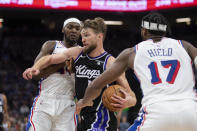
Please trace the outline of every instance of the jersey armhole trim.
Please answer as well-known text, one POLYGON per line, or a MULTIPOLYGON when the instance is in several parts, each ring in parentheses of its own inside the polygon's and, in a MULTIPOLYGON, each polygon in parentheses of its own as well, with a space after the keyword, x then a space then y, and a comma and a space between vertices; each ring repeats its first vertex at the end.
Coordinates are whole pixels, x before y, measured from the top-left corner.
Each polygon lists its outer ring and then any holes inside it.
POLYGON ((178 43, 183 47, 182 41, 180 40, 178 40, 178 43))
POLYGON ((135 45, 134 50, 135 53, 137 53, 138 49, 138 45, 139 44, 135 45))
POLYGON ((51 54, 56 54, 54 52, 56 48, 57 44, 58 41, 55 41, 55 45, 51 54))
POLYGON ((82 54, 83 52, 82 50, 81 53, 78 55, 74 61, 74 63, 76 63, 82 54))
POLYGON ((106 56, 104 64, 104 68, 102 69, 106 70, 106 68, 107 62, 110 56, 113 56, 110 54, 106 56))

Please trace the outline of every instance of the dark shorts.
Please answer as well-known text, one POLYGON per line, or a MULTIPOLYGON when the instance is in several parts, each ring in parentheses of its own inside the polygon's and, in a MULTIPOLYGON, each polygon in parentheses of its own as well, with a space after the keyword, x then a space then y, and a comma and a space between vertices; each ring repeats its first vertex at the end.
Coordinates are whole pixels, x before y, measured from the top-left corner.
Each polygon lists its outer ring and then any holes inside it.
POLYGON ((109 131, 117 131, 117 122, 116 118, 114 119, 115 118, 108 120, 110 121, 102 122, 104 119, 104 117, 102 120, 98 120, 96 116, 97 116, 98 112, 99 111, 94 110, 96 109, 86 107, 86 108, 81 111, 81 125, 80 123, 81 128, 80 131, 88 131, 86 130, 91 129, 91 126, 96 127, 90 131, 102 131, 100 130, 104 131, 102 130, 109 131), (92 126, 94 125, 99 125, 97 126, 92 126), (99 123, 100 124, 95 124, 95 123, 99 123), (97 128, 98 127, 100 128, 97 128))

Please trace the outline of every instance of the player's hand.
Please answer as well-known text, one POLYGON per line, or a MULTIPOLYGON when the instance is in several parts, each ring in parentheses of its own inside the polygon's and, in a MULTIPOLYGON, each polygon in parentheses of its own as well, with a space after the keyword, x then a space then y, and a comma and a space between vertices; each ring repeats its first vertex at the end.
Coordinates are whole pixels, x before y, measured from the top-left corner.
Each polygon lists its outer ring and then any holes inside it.
POLYGON ((39 74, 41 72, 37 69, 31 68, 26 69, 23 73, 23 78, 27 80, 32 79, 32 76, 35 76, 39 74))
POLYGON ((67 70, 71 73, 72 73, 74 72, 73 68, 74 70, 73 66, 74 64, 74 60, 75 59, 71 58, 65 61, 67 70))
POLYGON ((115 102, 110 104, 113 106, 113 107, 118 109, 121 110, 125 108, 130 107, 130 101, 132 101, 132 99, 133 99, 131 95, 124 90, 122 89, 119 90, 124 94, 124 98, 121 97, 114 94, 111 98, 111 99, 115 102))
POLYGON ((76 108, 76 114, 80 114, 81 109, 87 106, 92 106, 93 104, 93 102, 91 101, 85 101, 84 99, 80 99, 77 103, 76 108))

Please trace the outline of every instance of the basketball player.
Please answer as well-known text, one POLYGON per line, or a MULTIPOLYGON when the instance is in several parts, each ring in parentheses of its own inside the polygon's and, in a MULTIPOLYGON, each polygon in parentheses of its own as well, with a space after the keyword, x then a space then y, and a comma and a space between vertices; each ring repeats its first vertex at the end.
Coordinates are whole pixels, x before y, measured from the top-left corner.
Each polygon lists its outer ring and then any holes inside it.
POLYGON ((7 108, 8 108, 7 103, 7 98, 5 94, 3 94, 3 90, 1 86, 0 91, 0 131, 3 131, 3 122, 8 122, 9 117, 7 108))
MULTIPOLYGON (((31 79, 32 75, 36 75, 40 72, 38 71, 51 64, 55 64, 60 63, 71 57, 73 57, 75 61, 74 65, 75 69, 75 88, 77 99, 81 99, 84 95, 86 88, 90 82, 99 76, 102 72, 110 67, 113 62, 114 62, 115 58, 113 57, 103 49, 103 43, 107 29, 103 19, 101 18, 96 18, 91 20, 89 19, 85 20, 81 33, 83 45, 83 48, 78 47, 74 47, 67 50, 60 54, 46 56, 42 58, 32 67, 30 72, 25 76, 31 79)), ((83 108, 81 112, 81 125, 83 131, 106 131, 104 130, 111 131, 117 131, 117 120, 113 112, 111 112, 104 107, 102 103, 101 98, 102 93, 100 93, 97 98, 93 102, 93 106, 83 108)), ((135 94, 132 92, 124 75, 123 72, 121 76, 117 78, 117 83, 123 86, 126 90, 132 94, 131 96, 127 94, 123 100, 122 107, 121 109, 127 107, 135 105, 136 101, 135 94)), ((126 95, 126 91, 121 91, 126 95)))
MULTIPOLYGON (((74 93, 74 74, 71 74, 63 68, 58 71, 50 75, 44 79, 40 83, 40 91, 39 95, 35 98, 29 117, 29 122, 26 130, 35 131, 74 131, 76 128, 76 121, 74 113, 75 113, 75 103, 73 99, 74 93)), ((80 21, 76 18, 70 18, 65 20, 62 31, 64 35, 64 41, 48 41, 44 43, 40 52, 34 62, 36 62, 42 57, 47 55, 59 53, 69 49, 71 47, 77 46, 77 42, 80 36, 81 26, 80 21)), ((23 74, 23 76, 26 80, 25 74, 31 70, 29 68, 23 74)))
MULTIPOLYGON (((86 90, 84 97, 77 104, 78 110, 85 106, 90 106, 92 102, 99 94, 104 86, 114 80, 124 72, 128 67, 133 68, 141 83, 141 87, 143 91, 142 107, 138 117, 128 131, 197 131, 197 110, 196 95, 193 90, 195 83, 191 62, 193 62, 197 68, 197 48, 188 42, 181 40, 177 40, 170 38, 164 37, 166 34, 168 26, 167 21, 161 14, 155 13, 151 13, 143 17, 141 28, 141 35, 144 40, 135 46, 135 47, 124 50, 118 57, 112 66, 91 83, 86 90)), ((121 103, 121 99, 117 96, 113 96, 114 101, 121 103)), ((115 107, 120 105, 118 104, 112 104, 115 107)))

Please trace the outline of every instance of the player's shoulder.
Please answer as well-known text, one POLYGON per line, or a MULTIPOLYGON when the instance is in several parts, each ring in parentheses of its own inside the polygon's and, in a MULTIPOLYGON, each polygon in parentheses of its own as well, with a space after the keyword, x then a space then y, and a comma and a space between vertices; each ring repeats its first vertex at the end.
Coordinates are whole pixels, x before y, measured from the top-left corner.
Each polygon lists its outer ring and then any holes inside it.
POLYGON ((83 47, 79 45, 76 45, 78 46, 74 46, 79 49, 83 49, 83 47))
POLYGON ((84 49, 85 51, 85 47, 83 47, 79 45, 72 47, 69 49, 76 52, 73 53, 78 54, 84 53, 85 55, 84 51, 85 53, 84 49))
POLYGON ((76 46, 70 47, 69 50, 74 50, 72 51, 77 50, 82 51, 83 49, 84 48, 78 45, 76 46))
POLYGON ((107 69, 114 63, 115 59, 115 57, 111 56, 110 55, 106 61, 106 69, 107 69))
POLYGON ((174 38, 164 37, 163 38, 164 41, 169 41, 175 43, 180 42, 180 40, 174 38))
MULTIPOLYGON (((135 54, 135 50, 133 46, 132 48, 128 48, 123 50, 119 55, 118 57, 128 58, 129 57, 133 55, 131 54, 135 54)), ((108 59, 107 64, 108 62, 110 66, 116 59, 116 58, 112 56, 111 55, 108 59)))
POLYGON ((56 40, 49 40, 45 42, 44 42, 43 46, 55 46, 57 42, 60 42, 56 40))
POLYGON ((68 55, 73 57, 74 60, 76 60, 80 55, 83 51, 84 48, 80 46, 75 46, 70 48, 66 51, 64 52, 69 54, 68 55))
POLYGON ((49 50, 47 51, 52 52, 54 49, 56 45, 57 41, 55 40, 49 40, 45 42, 44 43, 42 46, 42 50, 49 50))
POLYGON ((183 40, 171 38, 165 38, 166 41, 170 41, 165 43, 168 43, 176 45, 181 45, 181 47, 185 47, 183 48, 187 49, 189 45, 190 47, 191 43, 190 42, 183 40))
POLYGON ((135 50, 137 51, 142 48, 144 48, 149 45, 149 42, 150 44, 152 40, 150 39, 146 40, 145 40, 138 43, 134 46, 135 50))
POLYGON ((109 55, 108 60, 108 62, 114 62, 115 61, 115 57, 111 55, 109 55))
POLYGON ((7 98, 5 94, 1 94, 3 99, 6 100, 7 100, 7 98))
POLYGON ((193 48, 193 45, 189 42, 185 40, 180 40, 181 43, 186 51, 189 52, 190 49, 193 48))
POLYGON ((135 51, 135 47, 130 47, 132 48, 127 48, 121 52, 125 53, 123 54, 129 54, 134 52, 135 51))

